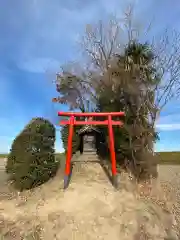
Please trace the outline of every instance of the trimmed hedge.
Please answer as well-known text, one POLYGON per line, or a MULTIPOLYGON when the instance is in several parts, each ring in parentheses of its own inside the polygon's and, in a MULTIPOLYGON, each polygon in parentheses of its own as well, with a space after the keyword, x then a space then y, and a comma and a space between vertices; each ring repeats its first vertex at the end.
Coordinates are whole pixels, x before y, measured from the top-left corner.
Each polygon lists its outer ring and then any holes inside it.
MULTIPOLYGON (((170 164, 179 165, 180 163, 180 152, 158 152, 156 153, 157 155, 159 164, 170 164)), ((58 160, 57 160, 58 162, 65 153, 57 153, 56 155, 58 160)), ((0 158, 8 158, 9 154, 0 154, 0 158)))
POLYGON ((59 162, 57 160, 56 162, 54 146, 55 140, 55 128, 49 121, 42 118, 34 118, 15 139, 12 144, 11 150, 7 160, 6 171, 9 175, 12 180, 14 180, 15 187, 21 191, 25 189, 30 189, 39 185, 47 181, 54 176, 57 170, 59 162))

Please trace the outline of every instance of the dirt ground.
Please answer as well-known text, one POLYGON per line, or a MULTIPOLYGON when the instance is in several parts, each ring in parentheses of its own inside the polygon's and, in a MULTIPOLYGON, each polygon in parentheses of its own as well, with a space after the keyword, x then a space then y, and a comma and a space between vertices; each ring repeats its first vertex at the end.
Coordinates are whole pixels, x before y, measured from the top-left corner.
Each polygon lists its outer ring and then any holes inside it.
MULTIPOLYGON (((159 177, 161 181, 161 185, 167 198, 167 201, 173 203, 172 210, 173 214, 174 214, 177 225, 179 228, 179 233, 180 231, 180 166, 178 165, 165 165, 159 167, 159 177)), ((180 240, 180 237, 179 238, 180 240)))
MULTIPOLYGON (((1 239, 9 240, 14 239, 37 239, 80 240, 86 240, 102 239, 107 240, 111 239, 116 240, 145 240, 151 239, 155 240, 166 239, 172 240, 178 238, 172 229, 172 225, 177 225, 177 220, 175 221, 170 213, 160 205, 155 203, 149 198, 139 197, 138 192, 129 188, 125 182, 129 181, 126 176, 122 174, 119 180, 121 187, 117 190, 114 189, 101 167, 98 163, 91 163, 78 166, 73 169, 73 174, 69 188, 65 192, 63 189, 63 177, 61 169, 58 173, 56 177, 40 187, 36 189, 19 194, 9 192, 4 180, 6 179, 2 164, 0 168, 1 171, 0 176, 0 233, 1 239)), ((166 188, 166 182, 176 186, 180 180, 180 167, 173 166, 171 169, 167 166, 162 166, 159 170, 161 179, 164 187, 166 188), (177 177, 177 181, 173 177, 173 175, 177 177), (167 181, 167 176, 170 177, 167 181)), ((173 189, 171 193, 174 202, 176 211, 178 211, 179 201, 173 189)), ((166 194, 170 191, 166 189, 166 194)))

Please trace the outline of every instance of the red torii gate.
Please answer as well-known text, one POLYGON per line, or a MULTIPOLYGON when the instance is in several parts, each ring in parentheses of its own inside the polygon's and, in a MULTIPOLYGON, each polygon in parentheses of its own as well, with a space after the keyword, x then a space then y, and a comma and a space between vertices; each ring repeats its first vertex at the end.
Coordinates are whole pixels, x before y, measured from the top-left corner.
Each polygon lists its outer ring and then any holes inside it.
POLYGON ((60 121, 60 125, 69 125, 68 145, 67 150, 64 181, 64 190, 68 187, 70 179, 71 172, 71 168, 72 148, 72 141, 73 135, 74 125, 88 125, 86 124, 93 125, 106 125, 108 126, 109 134, 109 145, 111 156, 112 176, 112 182, 115 187, 116 185, 116 178, 117 174, 116 163, 116 159, 114 146, 114 142, 113 125, 117 125, 121 126, 124 124, 120 121, 116 121, 112 120, 113 115, 114 116, 125 116, 124 112, 107 112, 99 113, 93 112, 89 113, 71 112, 58 112, 58 116, 65 116, 70 117, 69 120, 62 120, 60 121), (92 120, 92 117, 101 117, 103 116, 107 117, 107 120, 101 121, 96 121, 92 120), (74 118, 77 117, 89 117, 89 120, 85 121, 78 121, 74 118))

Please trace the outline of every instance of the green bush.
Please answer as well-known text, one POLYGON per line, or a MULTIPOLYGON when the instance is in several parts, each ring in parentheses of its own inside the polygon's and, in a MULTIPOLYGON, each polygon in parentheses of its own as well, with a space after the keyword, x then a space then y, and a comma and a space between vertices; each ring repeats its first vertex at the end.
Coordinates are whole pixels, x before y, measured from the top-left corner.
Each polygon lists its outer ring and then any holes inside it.
POLYGON ((39 185, 49 180, 53 176, 54 176, 57 170, 59 162, 57 160, 56 162, 54 146, 55 140, 55 129, 53 125, 49 121, 42 118, 34 118, 16 138, 13 142, 8 158, 6 167, 6 171, 9 175, 12 180, 14 180, 15 187, 22 191, 22 190, 26 189, 30 189, 39 185))
MULTIPOLYGON (((77 127, 74 127, 73 135, 72 144, 72 154, 75 154, 77 150, 78 151, 79 149, 80 139, 77 133, 80 128, 76 126, 77 127)), ((61 137, 63 145, 63 147, 65 150, 66 153, 68 146, 68 139, 69 127, 70 126, 66 125, 62 127, 61 132, 61 137)))

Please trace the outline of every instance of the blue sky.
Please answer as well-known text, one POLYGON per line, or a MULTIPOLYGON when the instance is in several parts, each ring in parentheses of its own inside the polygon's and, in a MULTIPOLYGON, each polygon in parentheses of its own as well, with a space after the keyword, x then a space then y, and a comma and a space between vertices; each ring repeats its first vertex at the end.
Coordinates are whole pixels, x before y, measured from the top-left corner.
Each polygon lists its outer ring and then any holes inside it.
MULTIPOLYGON (((67 106, 55 105, 50 101, 57 94, 51 80, 55 79, 55 73, 59 70, 61 65, 79 57, 79 52, 77 46, 77 39, 84 31, 85 25, 107 17, 112 13, 120 17, 123 9, 127 6, 128 0, 124 5, 118 0, 68 0, 64 1, 56 0, 18 0, 14 1, 10 0, 5 1, 1 0, 0 3, 0 105, 0 152, 8 152, 14 138, 33 117, 43 116, 57 124, 58 119, 56 115, 58 110, 67 110, 67 106)), ((165 27, 174 28, 178 30, 180 25, 180 2, 177 0, 151 0, 135 1, 137 19, 139 19, 140 25, 153 20, 153 29, 156 34, 165 27)), ((162 151, 180 150, 180 101, 176 100, 164 109, 158 122, 158 128, 161 140, 156 145, 156 149, 162 151)), ((62 151, 62 145, 60 139, 59 129, 57 126, 57 132, 56 151, 62 151)))

